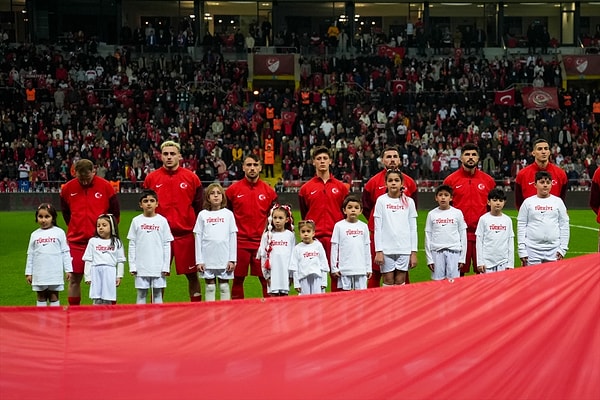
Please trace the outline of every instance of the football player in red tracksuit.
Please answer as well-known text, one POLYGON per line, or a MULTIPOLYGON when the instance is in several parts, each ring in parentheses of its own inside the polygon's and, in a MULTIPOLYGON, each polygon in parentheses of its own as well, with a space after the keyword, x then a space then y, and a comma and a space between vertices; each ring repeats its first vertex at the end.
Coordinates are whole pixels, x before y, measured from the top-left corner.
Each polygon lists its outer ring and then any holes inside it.
POLYGON ((556 165, 551 163, 549 159, 550 155, 550 149, 548 141, 542 138, 534 141, 532 153, 535 159, 534 163, 520 170, 515 179, 515 204, 517 209, 519 209, 524 200, 529 197, 537 195, 537 190, 535 186, 535 176, 538 171, 548 171, 552 177, 552 185, 550 194, 560 197, 564 202, 566 198, 568 180, 565 171, 556 165))
POLYGON ((467 250, 465 263, 460 273, 461 277, 468 272, 473 264, 473 272, 478 273, 476 257, 476 236, 475 234, 479 219, 483 215, 487 212, 487 198, 489 191, 495 188, 496 184, 494 179, 489 175, 478 169, 479 155, 479 150, 477 146, 471 143, 466 143, 462 148, 461 158, 462 166, 450 175, 444 180, 443 184, 451 186, 453 190, 453 206, 462 211, 467 225, 467 250))
POLYGON ((187 276, 189 295, 192 302, 201 301, 201 289, 197 273, 195 253, 195 239, 193 231, 198 213, 201 211, 204 199, 201 181, 195 173, 188 169, 180 167, 181 154, 179 144, 173 141, 164 141, 161 146, 161 159, 164 165, 147 176, 144 181, 144 187, 153 190, 157 193, 159 202, 156 212, 167 219, 174 239, 171 243, 171 252, 175 262, 177 274, 187 276))
MULTIPOLYGON (((299 194, 299 203, 301 216, 303 220, 313 220, 316 225, 316 232, 315 237, 323 245, 329 262, 331 247, 331 238, 335 223, 345 218, 342 212, 342 205, 345 198, 349 192, 349 188, 342 182, 331 176, 329 169, 332 162, 331 156, 327 147, 318 147, 313 150, 312 159, 316 172, 316 176, 304 184, 301 188, 299 194)), ((338 291, 337 282, 337 278, 331 275, 331 291, 338 291)))
MULTIPOLYGON (((595 212, 597 216, 596 220, 600 225, 600 168, 597 168, 594 173, 592 179, 589 204, 591 208, 595 212)), ((600 230, 599 232, 598 250, 600 253, 600 230)))
MULTIPOLYGON (((386 147, 382 154, 382 160, 384 169, 372 177, 365 185, 363 189, 362 199, 363 205, 363 214, 368 220, 368 225, 371 238, 371 252, 373 260, 372 265, 373 272, 371 277, 368 281, 368 288, 373 288, 380 287, 381 281, 381 276, 379 264, 374 263, 375 250, 374 249, 374 224, 373 211, 377 198, 386 193, 385 177, 387 170, 392 169, 392 170, 399 169, 401 161, 398 149, 395 147, 386 147)), ((407 196, 412 198, 417 206, 418 191, 415 181, 410 177, 403 173, 403 185, 404 189, 403 193, 407 196)), ((405 283, 409 283, 409 276, 407 271, 405 283)))
POLYGON ((244 160, 243 164, 244 178, 227 188, 226 193, 228 207, 234 214, 238 230, 237 235, 237 263, 234 272, 234 278, 231 295, 231 299, 244 299, 244 281, 248 273, 248 265, 252 275, 258 277, 262 287, 263 297, 267 298, 267 283, 263 276, 261 266, 261 260, 256 258, 261 239, 271 207, 277 200, 277 195, 274 189, 265 182, 260 179, 260 173, 262 169, 260 158, 256 155, 250 154, 244 160))
POLYGON ((84 271, 84 262, 82 258, 90 238, 95 235, 98 216, 105 213, 112 214, 118 222, 120 215, 120 209, 118 199, 114 189, 108 181, 95 175, 94 165, 90 160, 82 159, 75 164, 75 174, 76 178, 69 181, 61 188, 60 199, 63 217, 68 227, 67 232, 67 238, 72 258, 73 271, 68 288, 68 299, 69 305, 79 305, 81 300, 81 290, 80 286, 84 271))

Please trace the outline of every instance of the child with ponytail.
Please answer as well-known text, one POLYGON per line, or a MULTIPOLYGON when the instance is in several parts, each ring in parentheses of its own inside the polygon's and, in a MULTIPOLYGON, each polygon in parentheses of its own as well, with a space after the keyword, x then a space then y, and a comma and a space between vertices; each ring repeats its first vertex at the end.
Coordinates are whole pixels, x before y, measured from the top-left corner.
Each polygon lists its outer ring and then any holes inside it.
POLYGON ((268 218, 266 227, 261 239, 261 241, 257 256, 261 261, 263 275, 267 282, 267 286, 268 293, 272 296, 284 296, 288 295, 291 282, 291 278, 289 270, 290 258, 295 245, 295 237, 293 223, 293 218, 290 206, 275 204, 271 209, 268 218))

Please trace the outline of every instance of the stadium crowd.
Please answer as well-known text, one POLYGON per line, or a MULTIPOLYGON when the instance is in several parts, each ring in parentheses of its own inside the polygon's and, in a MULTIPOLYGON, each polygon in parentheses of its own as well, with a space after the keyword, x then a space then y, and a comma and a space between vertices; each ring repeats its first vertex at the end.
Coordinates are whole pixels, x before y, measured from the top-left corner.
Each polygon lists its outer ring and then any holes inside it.
POLYGON ((121 187, 134 187, 161 164, 159 144, 168 138, 182 143, 183 166, 195 171, 205 185, 217 179, 226 185, 243 177, 241 161, 249 153, 259 154, 267 166, 280 161, 282 174, 277 190, 283 190, 284 183, 306 180, 315 175, 309 152, 313 146, 328 145, 334 154, 333 175, 347 182, 365 182, 381 169, 380 153, 387 144, 400 146, 404 171, 418 182, 440 181, 458 168, 462 143, 475 142, 481 150, 481 168, 508 187, 520 169, 532 162, 531 143, 540 136, 551 142, 553 161, 567 172, 571 186, 586 187, 600 162, 600 114, 593 114, 594 103, 600 103, 599 91, 560 90, 562 79, 559 62, 550 56, 518 55, 491 58, 457 53, 431 56, 406 56, 376 51, 351 58, 344 56, 313 56, 300 58, 301 81, 299 90, 262 87, 254 92, 247 90, 247 62, 226 60, 216 45, 207 47, 201 60, 195 60, 186 53, 133 53, 125 46, 102 58, 91 45, 64 52, 59 46, 3 45, 0 67, 1 108, 0 191, 27 190, 53 190, 74 176, 74 163, 83 157, 95 161, 98 175, 112 181, 121 181, 121 187), (495 91, 522 85, 559 87, 559 110, 524 109, 517 89, 515 106, 498 105, 494 100, 495 91))

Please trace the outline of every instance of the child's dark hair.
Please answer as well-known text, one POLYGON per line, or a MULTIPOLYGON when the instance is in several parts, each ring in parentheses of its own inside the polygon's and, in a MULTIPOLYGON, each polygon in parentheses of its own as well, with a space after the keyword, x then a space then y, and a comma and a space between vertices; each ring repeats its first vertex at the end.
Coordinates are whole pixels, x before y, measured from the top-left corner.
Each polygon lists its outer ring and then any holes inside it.
POLYGON ((506 194, 504 190, 500 188, 493 188, 488 194, 488 200, 495 200, 506 201, 507 199, 506 194))
POLYGON ((551 174, 547 171, 537 171, 535 175, 535 182, 538 182, 539 180, 546 179, 552 180, 552 178, 551 174))
POLYGON ((36 210, 35 215, 36 222, 37 222, 38 214, 40 210, 45 210, 51 215, 52 219, 52 224, 53 226, 57 226, 57 212, 56 208, 49 203, 43 203, 38 206, 36 210))
POLYGON ((357 196, 353 194, 348 194, 350 195, 347 195, 343 202, 342 207, 342 209, 343 211, 350 202, 354 202, 359 204, 361 209, 362 209, 362 200, 357 196))
MULTIPOLYGON (((111 243, 112 246, 121 247, 122 243, 119 236, 118 225, 117 221, 113 214, 101 214, 98 218, 98 220, 103 219, 109 222, 110 229, 111 243)), ((99 235, 96 228, 95 236, 99 238, 99 235)))
POLYGON ((141 193, 139 198, 139 202, 142 202, 145 198, 150 197, 152 197, 158 201, 158 197, 157 193, 153 190, 149 189, 144 189, 141 193))
POLYGON ((298 228, 302 228, 304 226, 309 226, 311 227, 313 232, 317 231, 316 230, 316 225, 314 221, 312 220, 302 220, 298 222, 298 228))
POLYGON ((388 176, 392 174, 396 174, 399 175, 402 182, 404 181, 404 177, 402 173, 399 169, 388 169, 386 172, 385 177, 386 182, 388 177, 388 176))
POLYGON ((293 215, 291 210, 291 206, 287 204, 277 204, 277 203, 272 206, 267 219, 267 225, 265 231, 270 232, 273 228, 272 221, 272 217, 275 211, 281 210, 285 213, 288 218, 288 222, 286 222, 285 227, 286 230, 294 231, 293 219, 293 215))
POLYGON ((451 186, 443 184, 443 185, 438 186, 435 190, 435 196, 437 196, 440 192, 444 191, 449 193, 451 197, 452 195, 453 197, 453 190, 451 186))

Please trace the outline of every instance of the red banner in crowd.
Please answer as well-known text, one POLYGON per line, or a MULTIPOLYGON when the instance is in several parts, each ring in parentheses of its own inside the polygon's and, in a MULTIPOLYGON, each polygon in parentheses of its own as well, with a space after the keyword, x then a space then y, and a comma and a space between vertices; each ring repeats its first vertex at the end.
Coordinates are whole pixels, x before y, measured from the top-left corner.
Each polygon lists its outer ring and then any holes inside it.
POLYGON ((288 111, 282 111, 281 116, 283 120, 284 123, 289 123, 293 124, 295 121, 296 117, 296 113, 288 111))
POLYGON ((565 69, 567 75, 575 75, 579 76, 584 75, 600 75, 600 55, 583 55, 579 56, 575 55, 566 55, 562 57, 565 69))
POLYGON ((71 399, 195 399, 199 397, 213 399, 440 399, 600 399, 600 267, 598 253, 562 261, 497 273, 377 289, 309 296, 179 304, 58 307, 0 307, 0 396, 3 400, 44 398, 71 399), (199 379, 210 384, 199 387, 199 379))
POLYGON ((407 81, 405 80, 395 80, 393 81, 392 82, 393 94, 395 95, 400 93, 404 93, 406 91, 407 81))
POLYGON ((405 52, 405 48, 401 47, 394 47, 386 45, 379 45, 377 51, 378 49, 378 55, 381 57, 387 57, 393 60, 397 54, 401 57, 399 58, 404 58, 405 52))
POLYGON ((294 56, 286 54, 276 55, 268 55, 254 54, 254 75, 294 75, 294 56))
POLYGON ((498 105, 510 106, 514 106, 515 102, 515 90, 516 89, 513 88, 505 90, 500 90, 495 92, 495 104, 498 105))
POLYGON ((545 109, 559 109, 559 101, 556 87, 525 87, 521 90, 523 105, 526 109, 534 109, 538 110, 545 109))

